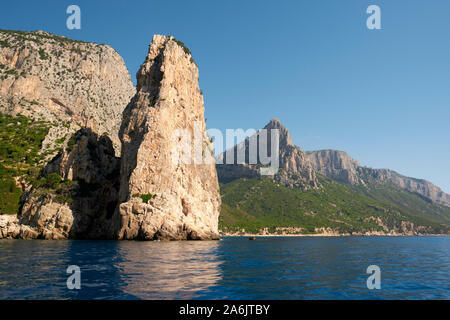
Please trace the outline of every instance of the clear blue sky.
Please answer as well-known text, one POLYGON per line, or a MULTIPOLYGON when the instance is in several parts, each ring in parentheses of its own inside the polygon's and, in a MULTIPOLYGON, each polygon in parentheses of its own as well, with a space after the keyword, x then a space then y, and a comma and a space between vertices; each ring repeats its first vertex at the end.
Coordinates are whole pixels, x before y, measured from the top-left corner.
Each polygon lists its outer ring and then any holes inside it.
POLYGON ((398 0, 392 1, 366 0, 216 1, 212 0, 174 1, 61 1, 23 1, 2 3, 0 14, 0 29, 42 30, 82 40, 109 44, 122 55, 134 79, 136 71, 144 59, 153 34, 173 35, 187 44, 200 68, 200 83, 205 95, 208 128, 261 128, 273 117, 278 117, 291 132, 294 142, 306 150, 332 148, 346 151, 363 165, 378 168, 390 168, 406 175, 430 180, 450 193, 450 0, 398 0), (82 9, 82 30, 66 30, 66 7, 77 3, 82 9), (382 30, 369 31, 366 27, 366 9, 371 3, 381 6, 382 30))

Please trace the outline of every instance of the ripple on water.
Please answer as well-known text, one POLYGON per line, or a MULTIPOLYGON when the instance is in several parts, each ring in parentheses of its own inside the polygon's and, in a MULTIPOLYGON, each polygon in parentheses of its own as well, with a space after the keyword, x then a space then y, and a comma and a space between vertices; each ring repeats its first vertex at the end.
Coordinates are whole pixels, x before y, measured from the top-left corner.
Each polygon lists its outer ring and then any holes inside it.
POLYGON ((246 238, 230 238, 220 241, 186 242, 82 241, 46 241, 0 240, 0 299, 259 299, 450 299, 450 237, 268 237, 250 241, 246 238), (366 267, 372 264, 380 265, 382 275, 382 290, 368 290, 366 286, 366 267), (78 265, 82 272, 82 290, 68 290, 66 268, 70 265, 78 265))

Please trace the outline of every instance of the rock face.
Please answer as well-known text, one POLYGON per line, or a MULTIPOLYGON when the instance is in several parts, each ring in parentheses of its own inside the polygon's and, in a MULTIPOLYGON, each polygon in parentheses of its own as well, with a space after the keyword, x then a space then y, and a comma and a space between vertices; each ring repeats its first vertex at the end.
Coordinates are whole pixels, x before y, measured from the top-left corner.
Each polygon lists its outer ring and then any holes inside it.
POLYGON ((365 185, 373 183, 391 183, 410 192, 416 193, 441 205, 450 206, 450 195, 443 192, 440 188, 425 180, 406 177, 394 171, 387 169, 374 169, 361 166, 357 161, 353 159, 345 152, 333 150, 322 150, 307 152, 306 156, 315 170, 328 177, 335 180, 356 185, 358 184, 365 185))
POLYGON ((36 32, 27 32, 0 30, 0 112, 12 115, 22 114, 29 117, 51 122, 53 126, 43 144, 43 151, 52 151, 58 148, 57 141, 68 137, 82 127, 88 127, 98 134, 107 133, 112 140, 118 155, 120 148, 118 133, 121 121, 121 114, 135 92, 129 73, 120 55, 109 46, 77 41, 40 31, 36 32))
POLYGON ((352 183, 353 184, 363 183, 358 174, 359 163, 353 159, 346 153, 342 151, 332 150, 322 150, 318 151, 310 151, 306 152, 306 157, 314 169, 325 176, 335 180, 352 183))
POLYGON ((101 239, 110 238, 109 228, 113 214, 118 202, 120 159, 114 156, 114 150, 111 140, 106 136, 99 137, 89 129, 82 129, 75 134, 72 150, 66 150, 49 163, 41 174, 47 178, 56 172, 67 181, 50 186, 44 185, 35 187, 24 194, 22 212, 17 216, 3 216, 3 229, 0 222, 0 237, 19 238, 65 239, 69 238, 82 239, 101 239))
MULTIPOLYGON (((271 177, 276 181, 286 186, 293 187, 298 187, 304 189, 316 188, 319 184, 314 171, 303 150, 292 143, 291 137, 289 132, 281 123, 278 119, 272 119, 263 129, 267 129, 267 139, 270 140, 272 130, 275 129, 279 130, 279 170, 271 177)), ((255 135, 246 139, 241 143, 235 146, 231 151, 234 156, 234 164, 226 163, 226 153, 221 154, 218 158, 224 164, 217 164, 217 171, 220 181, 226 182, 245 177, 249 178, 261 176, 260 167, 259 150, 260 132, 257 132, 255 135), (249 160, 250 140, 258 141, 257 155, 257 163, 252 165, 249 160), (238 150, 244 150, 245 154, 245 163, 237 164, 237 158, 238 150)), ((266 142, 270 154, 271 154, 270 145, 270 141, 266 142)))
MULTIPOLYGON (((65 147, 42 171, 38 180, 28 187, 22 198, 22 210, 17 216, 0 216, 0 238, 89 239, 138 239, 142 240, 161 239, 173 240, 192 239, 219 239, 218 220, 221 203, 211 141, 206 133, 203 99, 198 82, 198 69, 187 48, 172 37, 154 36, 147 58, 137 74, 138 85, 137 92, 124 111, 120 130, 121 158, 116 157, 113 142, 122 104, 134 92, 121 59, 110 47, 75 42, 45 33, 28 33, 0 32, 2 48, 0 58, 21 75, 11 78, 7 77, 0 83, 2 112, 23 113, 31 107, 29 116, 39 119, 51 114, 59 129, 64 120, 83 121, 86 127, 67 137, 65 147), (79 81, 73 80, 74 75, 64 79, 60 79, 60 64, 69 66, 62 68, 79 76, 79 81), (15 102, 29 100, 29 105, 15 108, 15 102), (184 155, 192 153, 192 161, 184 161, 184 155), (99 137, 97 133, 104 130, 108 133, 99 137)), ((70 125, 66 133, 77 128, 70 125)))
POLYGON ((184 45, 173 38, 156 35, 152 40, 147 58, 137 73, 137 92, 123 113, 123 122, 119 134, 122 143, 119 206, 114 217, 113 234, 117 239, 167 239, 171 240, 190 239, 218 239, 218 217, 221 203, 217 178, 210 140, 207 136, 204 115, 203 97, 198 86, 198 69, 184 45), (173 159, 186 153, 190 153, 201 147, 201 158, 209 157, 210 163, 186 163, 173 159), (187 142, 176 135, 180 130, 186 133, 192 140, 187 142), (194 133, 195 129, 199 134, 200 139, 196 147, 194 133))

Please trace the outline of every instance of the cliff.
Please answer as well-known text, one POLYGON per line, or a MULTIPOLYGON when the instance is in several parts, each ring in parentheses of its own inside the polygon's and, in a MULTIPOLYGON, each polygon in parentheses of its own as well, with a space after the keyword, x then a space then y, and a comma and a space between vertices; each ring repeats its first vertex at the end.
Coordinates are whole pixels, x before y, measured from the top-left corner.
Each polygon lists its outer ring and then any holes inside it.
MULTIPOLYGON (((0 238, 47 239, 131 239, 148 240, 219 239, 218 219, 221 202, 211 142, 206 133, 203 99, 198 82, 198 68, 185 45, 172 37, 154 36, 148 54, 137 75, 137 91, 120 116, 124 102, 134 91, 121 59, 110 47, 78 42, 44 33, 3 32, 2 49, 3 59, 19 74, 2 80, 0 96, 4 105, 0 111, 10 115, 26 113, 27 116, 0 118, 3 129, 20 122, 33 123, 32 118, 39 124, 50 123, 51 129, 42 141, 63 141, 60 137, 64 133, 64 141, 55 151, 59 153, 35 175, 24 174, 23 169, 32 166, 33 172, 41 168, 21 157, 17 170, 11 170, 11 180, 23 180, 21 206, 17 215, 0 215, 0 238), (65 65, 77 70, 62 79, 58 71, 65 65), (120 133, 121 148, 114 148, 117 125, 122 118, 120 133), (200 157, 191 162, 177 161, 191 151, 200 157), (76 121, 85 121, 84 128, 80 129, 76 121), (121 158, 115 155, 121 149, 121 158), (25 101, 25 106, 17 102, 25 101), (105 134, 97 134, 105 129, 105 134)), ((32 138, 34 151, 41 142, 32 138)), ((16 131, 6 132, 6 136, 21 135, 16 131)), ((41 136, 48 132, 34 130, 41 136)), ((2 172, 10 169, 0 166, 2 172)))
POLYGON ((446 206, 450 206, 450 195, 445 193, 441 189, 430 182, 422 179, 418 179, 404 176, 394 171, 387 169, 375 169, 361 166, 357 161, 353 159, 345 152, 334 150, 322 150, 318 151, 311 151, 306 153, 306 157, 311 163, 314 169, 329 178, 339 181, 356 185, 360 185, 381 184, 390 183, 410 192, 416 193, 438 204, 446 206))
POLYGON ((129 73, 120 55, 109 46, 73 40, 41 31, 31 32, 0 30, 0 113, 14 115, 20 114, 38 120, 44 120, 52 124, 47 136, 43 143, 43 151, 49 151, 49 157, 54 156, 57 150, 76 131, 82 127, 89 127, 96 133, 101 135, 107 133, 113 142, 117 155, 121 149, 118 134, 122 112, 135 92, 129 73))
POLYGON ((114 228, 115 236, 120 239, 168 239, 172 240, 189 239, 218 239, 218 217, 221 203, 211 143, 206 134, 203 99, 198 82, 198 69, 187 48, 175 38, 155 35, 152 40, 147 58, 137 74, 137 92, 124 112, 120 135, 122 144, 119 207, 116 211, 114 228), (203 161, 186 163, 180 160, 183 155, 198 152, 200 147, 203 158, 209 154, 209 164, 203 161))
MULTIPOLYGON (((231 151, 234 156, 235 164, 217 164, 217 170, 221 183, 222 209, 220 219, 220 229, 227 234, 298 234, 399 235, 448 234, 450 230, 450 208, 448 204, 448 196, 428 181, 405 177, 389 169, 373 169, 362 166, 345 152, 333 150, 310 151, 306 152, 293 144, 288 130, 277 120, 273 119, 265 128, 279 130, 279 171, 273 176, 264 176, 259 173, 260 165, 250 164, 248 160, 248 153, 251 137, 227 151, 231 151), (238 150, 245 150, 245 163, 236 164, 236 155, 238 150)), ((227 158, 225 153, 219 156, 220 161, 227 158)))
POLYGON ((118 200, 120 159, 115 157, 112 142, 106 135, 99 137, 89 129, 81 129, 72 137, 73 145, 67 148, 50 162, 41 173, 39 178, 32 182, 32 186, 22 195, 22 207, 20 213, 16 216, 3 216, 3 229, 0 222, 0 237, 14 238, 67 239, 100 239, 111 238, 108 229, 118 200))

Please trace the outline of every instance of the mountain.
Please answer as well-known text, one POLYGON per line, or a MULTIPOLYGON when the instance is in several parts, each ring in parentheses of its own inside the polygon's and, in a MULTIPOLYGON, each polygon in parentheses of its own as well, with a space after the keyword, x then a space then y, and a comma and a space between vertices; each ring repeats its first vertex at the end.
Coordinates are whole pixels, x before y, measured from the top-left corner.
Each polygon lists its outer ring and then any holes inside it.
MULTIPOLYGON (((403 176, 391 170, 363 167, 343 151, 327 150, 304 152, 292 143, 289 132, 276 120, 272 120, 264 127, 269 129, 280 128, 280 170, 273 176, 264 176, 257 174, 258 164, 247 164, 217 165, 218 178, 221 183, 222 211, 220 218, 220 229, 227 233, 236 233, 249 232, 253 233, 344 234, 437 234, 450 232, 450 209, 446 201, 448 196, 437 187, 426 181, 403 176), (314 187, 306 188, 290 179, 302 171, 302 182, 307 181, 306 177, 315 176, 314 187), (305 171, 298 170, 298 166, 292 166, 289 155, 294 152, 301 160, 301 168, 311 168, 312 173, 305 176, 305 171), (254 174, 241 174, 248 171, 254 174), (280 180, 280 176, 289 178, 280 180)), ((240 148, 248 148, 248 139, 241 144, 240 148)), ((237 151, 237 146, 230 150, 237 151)))
POLYGON ((418 194, 433 201, 435 203, 450 207, 450 195, 443 192, 440 188, 425 180, 406 177, 394 171, 387 169, 374 169, 361 166, 357 161, 353 159, 345 152, 334 150, 322 150, 306 152, 306 156, 316 171, 334 180, 345 182, 355 185, 369 185, 375 183, 390 183, 408 191, 418 194))
POLYGON ((278 130, 279 134, 279 169, 271 178, 275 181, 281 184, 292 187, 298 187, 305 190, 318 187, 318 181, 315 173, 303 150, 292 143, 291 137, 289 132, 281 123, 278 119, 272 119, 263 129, 267 130, 266 141, 262 140, 261 131, 256 133, 231 149, 218 156, 218 161, 225 163, 216 165, 218 176, 220 182, 228 182, 245 177, 249 178, 262 176, 261 169, 263 166, 260 161, 260 145, 267 145, 268 155, 271 155, 271 134, 272 130, 278 130), (249 153, 251 141, 255 141, 258 145, 255 149, 257 155, 255 164, 251 164, 249 153), (245 160, 241 165, 237 160, 240 149, 245 153, 245 160), (227 152, 231 153, 234 160, 232 164, 225 164, 227 152))
POLYGON ((0 193, 0 238, 45 239, 132 239, 147 240, 218 239, 218 218, 221 201, 211 142, 206 133, 203 99, 198 82, 198 69, 189 51, 183 43, 171 37, 154 36, 148 54, 137 75, 137 91, 129 82, 129 76, 119 55, 107 46, 77 42, 43 32, 29 33, 7 31, 2 33, 0 62, 7 63, 7 75, 0 80, 0 98, 5 104, 0 111, 0 193), (209 154, 211 162, 195 164, 173 161, 174 150, 178 150, 180 156, 187 145, 183 139, 173 140, 180 131, 194 137, 192 148, 196 145, 195 133, 200 132, 200 145, 204 154, 209 154), (51 140, 58 147, 49 152, 44 143, 51 140), (114 144, 119 133, 120 147, 114 144), (30 103, 21 105, 24 96, 30 103))

